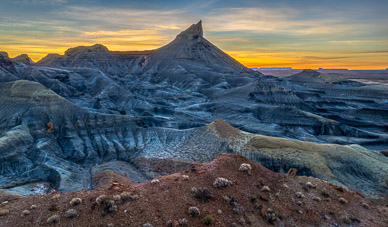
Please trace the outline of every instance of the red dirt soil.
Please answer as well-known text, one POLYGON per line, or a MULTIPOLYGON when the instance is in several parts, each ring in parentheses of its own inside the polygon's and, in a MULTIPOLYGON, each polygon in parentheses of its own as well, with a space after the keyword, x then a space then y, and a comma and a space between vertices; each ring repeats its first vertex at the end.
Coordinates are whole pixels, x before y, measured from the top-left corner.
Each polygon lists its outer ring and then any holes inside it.
POLYGON ((312 177, 288 177, 284 174, 275 173, 258 164, 238 155, 225 154, 220 156, 211 162, 199 164, 183 172, 158 178, 160 183, 153 184, 150 182, 127 185, 114 183, 107 189, 33 196, 22 198, 18 198, 0 205, 0 210, 8 209, 10 213, 0 216, 0 226, 107 226, 111 224, 115 226, 129 226, 140 227, 149 222, 155 227, 167 226, 166 221, 171 220, 187 219, 187 226, 205 226, 203 222, 204 217, 210 215, 214 218, 214 222, 211 226, 357 226, 388 226, 388 203, 386 199, 374 200, 368 198, 355 191, 349 191, 312 177), (117 211, 112 213, 104 213, 102 208, 96 202, 96 198, 101 195, 117 195, 123 192, 140 195, 139 199, 127 202, 123 204, 119 203, 117 211), (213 195, 209 202, 203 202, 196 199, 191 192, 192 187, 207 187, 213 195), (233 182, 232 186, 224 188, 213 188, 213 182, 218 177, 223 177, 233 182), (71 208, 77 210, 79 216, 72 218, 65 218, 65 211, 71 208), (241 163, 248 163, 252 166, 251 174, 239 171, 241 163), (191 217, 188 211, 191 206, 199 207, 200 217, 191 217), (54 214, 61 216, 59 222, 55 224, 47 224, 47 219, 54 214), (76 206, 71 206, 69 201, 77 197, 82 198, 82 203, 76 206), (276 215, 272 224, 268 221, 271 208, 276 215), (30 215, 21 217, 22 210, 30 210, 30 215), (297 198, 296 192, 302 192, 305 198, 297 198), (225 200, 224 196, 233 197, 233 202, 225 200), (268 186, 270 191, 262 191, 263 186, 268 186), (188 175, 189 179, 185 181, 183 175, 188 175), (31 209, 31 205, 36 205, 37 209, 31 209), (312 188, 305 184, 311 182, 312 188))

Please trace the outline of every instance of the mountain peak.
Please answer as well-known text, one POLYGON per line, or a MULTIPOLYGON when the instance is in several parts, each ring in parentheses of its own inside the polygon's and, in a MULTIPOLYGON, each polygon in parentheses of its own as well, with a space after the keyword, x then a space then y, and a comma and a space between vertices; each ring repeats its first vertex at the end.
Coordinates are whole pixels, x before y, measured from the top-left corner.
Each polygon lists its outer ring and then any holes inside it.
POLYGON ((203 35, 202 21, 200 20, 197 24, 193 24, 187 29, 179 34, 178 34, 177 38, 188 38, 189 40, 194 39, 198 39, 200 36, 202 39, 203 35))

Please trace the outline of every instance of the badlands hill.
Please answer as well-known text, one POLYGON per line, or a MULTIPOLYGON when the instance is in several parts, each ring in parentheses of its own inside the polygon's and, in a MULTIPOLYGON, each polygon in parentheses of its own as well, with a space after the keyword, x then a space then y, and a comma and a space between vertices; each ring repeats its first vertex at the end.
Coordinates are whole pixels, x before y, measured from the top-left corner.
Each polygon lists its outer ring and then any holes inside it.
POLYGON ((119 180, 109 185, 104 189, 66 193, 54 193, 47 195, 38 195, 25 198, 13 197, 4 202, 4 195, 0 197, 2 203, 0 207, 0 226, 7 226, 170 226, 352 226, 369 226, 374 227, 387 225, 388 207, 381 201, 367 198, 355 191, 350 191, 317 179, 309 177, 302 177, 275 173, 256 163, 237 155, 225 154, 208 163, 195 165, 183 172, 158 178, 148 182, 139 184, 125 184, 119 180))
POLYGON ((387 192, 388 159, 379 152, 364 147, 383 149, 388 145, 388 117, 387 88, 356 82, 328 79, 310 70, 290 78, 276 78, 249 70, 212 44, 203 35, 202 23, 198 22, 181 33, 169 44, 156 50, 139 52, 113 52, 99 44, 88 47, 77 47, 69 49, 64 55, 50 55, 36 63, 31 62, 26 54, 12 59, 4 52, 0 54, 0 188, 7 193, 22 195, 45 193, 52 191, 69 192, 99 188, 104 181, 112 182, 120 179, 129 184, 147 181, 156 177, 182 171, 200 162, 207 162, 224 153, 237 153, 255 161, 276 172, 286 172, 291 168, 296 168, 299 175, 313 176, 347 188, 378 196, 387 192))

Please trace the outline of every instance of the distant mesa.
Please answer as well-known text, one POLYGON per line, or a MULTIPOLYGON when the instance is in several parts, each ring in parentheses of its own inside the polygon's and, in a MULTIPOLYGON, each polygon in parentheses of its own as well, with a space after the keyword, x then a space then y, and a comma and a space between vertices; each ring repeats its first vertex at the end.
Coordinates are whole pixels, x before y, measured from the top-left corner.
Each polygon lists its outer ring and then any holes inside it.
POLYGON ((260 68, 251 68, 251 69, 256 71, 259 70, 292 70, 292 67, 272 67, 268 68, 262 67, 260 68))
POLYGON ((33 62, 32 59, 26 54, 22 54, 12 59, 15 60, 17 62, 22 63, 27 65, 31 65, 34 64, 34 60, 33 62))
POLYGON ((108 48, 101 44, 96 44, 92 46, 81 46, 68 49, 65 53, 66 56, 70 56, 76 54, 87 52, 109 52, 108 48))

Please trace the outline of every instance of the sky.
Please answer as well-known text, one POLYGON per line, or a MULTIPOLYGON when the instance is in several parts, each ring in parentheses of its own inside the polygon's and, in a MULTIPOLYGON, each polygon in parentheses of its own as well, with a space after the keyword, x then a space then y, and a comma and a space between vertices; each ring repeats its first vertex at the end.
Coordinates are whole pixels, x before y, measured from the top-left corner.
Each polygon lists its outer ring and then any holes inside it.
POLYGON ((138 1, 110 0, 0 0, 0 51, 8 52, 11 57, 26 53, 36 62, 49 53, 62 53, 70 47, 100 43, 115 51, 146 50, 158 48, 170 42, 181 31, 202 19, 205 38, 248 67, 338 68, 359 69, 388 69, 388 0, 264 0, 197 0, 172 0, 168 1, 142 0, 138 1))

